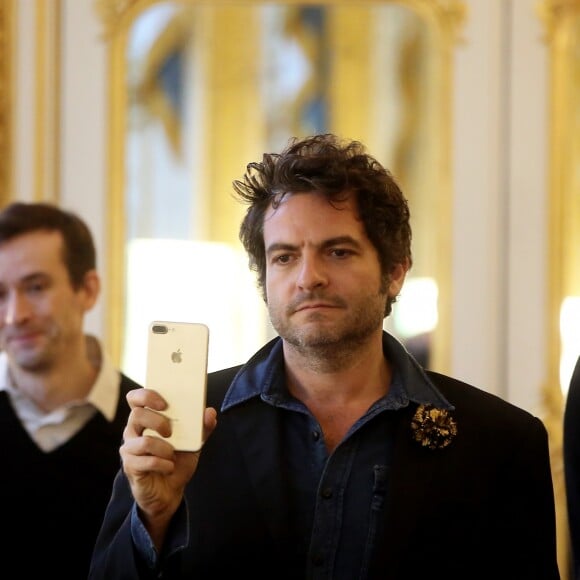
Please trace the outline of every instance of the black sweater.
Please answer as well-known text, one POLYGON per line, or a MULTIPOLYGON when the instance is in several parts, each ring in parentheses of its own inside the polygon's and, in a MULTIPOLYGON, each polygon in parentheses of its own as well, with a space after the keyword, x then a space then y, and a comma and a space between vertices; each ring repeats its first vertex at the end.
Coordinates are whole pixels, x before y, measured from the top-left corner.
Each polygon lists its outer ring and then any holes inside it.
POLYGON ((87 576, 91 554, 111 492, 113 480, 120 466, 119 448, 129 411, 125 396, 129 389, 140 387, 126 376, 122 376, 120 397, 114 422, 109 423, 99 412, 69 441, 48 454, 38 448, 19 421, 5 391, 0 391, 0 515, 4 538, 2 542, 2 565, 5 570, 14 570, 18 578, 57 578, 61 580, 84 580, 87 576), (25 560, 20 556, 27 553, 25 560))

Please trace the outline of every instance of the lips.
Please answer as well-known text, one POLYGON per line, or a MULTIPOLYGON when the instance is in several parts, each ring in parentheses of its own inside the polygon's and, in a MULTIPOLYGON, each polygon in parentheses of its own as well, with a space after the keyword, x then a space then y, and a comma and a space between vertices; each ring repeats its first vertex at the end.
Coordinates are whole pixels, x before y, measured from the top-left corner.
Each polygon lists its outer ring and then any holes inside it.
POLYGON ((4 343, 17 346, 28 345, 36 342, 41 333, 35 332, 29 332, 25 334, 13 334, 5 337, 4 343))
POLYGON ((315 303, 310 303, 302 304, 295 309, 295 312, 324 308, 336 308, 336 305, 327 303, 322 303, 319 302, 315 303))

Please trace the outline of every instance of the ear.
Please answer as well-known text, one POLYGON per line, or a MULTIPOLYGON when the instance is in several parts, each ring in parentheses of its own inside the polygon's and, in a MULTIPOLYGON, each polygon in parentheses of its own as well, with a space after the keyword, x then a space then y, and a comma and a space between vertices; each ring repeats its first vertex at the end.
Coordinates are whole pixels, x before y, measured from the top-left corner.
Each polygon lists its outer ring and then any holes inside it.
POLYGON ((393 298, 397 297, 399 295, 404 283, 408 269, 409 270, 410 265, 407 259, 401 263, 397 263, 392 269, 390 273, 390 279, 388 292, 390 297, 393 298))
POLYGON ((100 280, 98 273, 94 269, 86 272, 81 286, 78 292, 83 297, 84 307, 88 312, 95 304, 99 296, 101 287, 100 280))

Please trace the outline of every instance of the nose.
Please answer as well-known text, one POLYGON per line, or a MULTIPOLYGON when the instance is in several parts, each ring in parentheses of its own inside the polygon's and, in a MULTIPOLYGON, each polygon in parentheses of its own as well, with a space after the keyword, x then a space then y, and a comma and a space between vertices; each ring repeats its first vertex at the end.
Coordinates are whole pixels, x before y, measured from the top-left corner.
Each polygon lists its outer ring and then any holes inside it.
POLYGON ((297 284, 300 289, 307 291, 311 291, 317 288, 325 286, 328 283, 327 276, 322 260, 318 257, 314 255, 303 254, 301 260, 300 266, 298 274, 297 284))
POLYGON ((25 297, 18 292, 11 292, 5 299, 2 305, 2 310, 3 314, 2 318, 5 325, 11 325, 20 324, 29 317, 30 313, 29 304, 25 297))

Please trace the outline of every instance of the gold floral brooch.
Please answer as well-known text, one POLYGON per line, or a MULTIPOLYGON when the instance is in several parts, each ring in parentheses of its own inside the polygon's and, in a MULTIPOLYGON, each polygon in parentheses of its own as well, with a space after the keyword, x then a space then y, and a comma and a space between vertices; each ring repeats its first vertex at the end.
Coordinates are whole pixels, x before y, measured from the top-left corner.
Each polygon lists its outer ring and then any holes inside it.
POLYGON ((448 446, 457 433, 457 426, 455 421, 447 410, 437 408, 429 404, 421 404, 417 409, 413 417, 411 424, 413 439, 424 447, 431 449, 441 449, 448 446))

